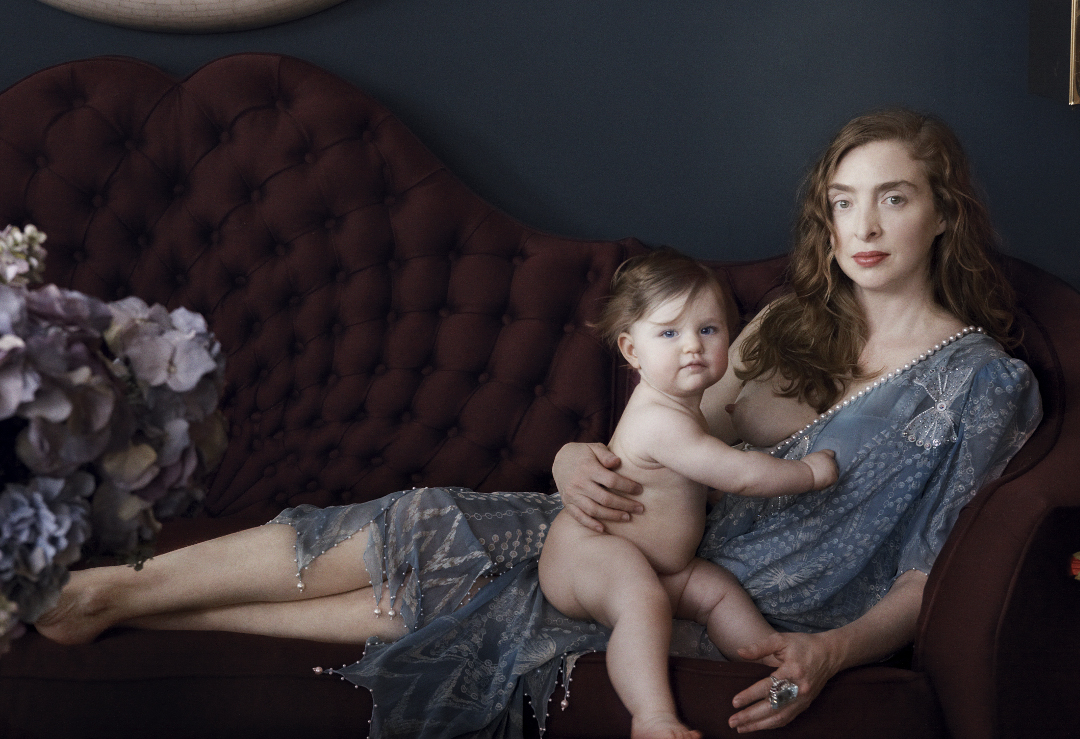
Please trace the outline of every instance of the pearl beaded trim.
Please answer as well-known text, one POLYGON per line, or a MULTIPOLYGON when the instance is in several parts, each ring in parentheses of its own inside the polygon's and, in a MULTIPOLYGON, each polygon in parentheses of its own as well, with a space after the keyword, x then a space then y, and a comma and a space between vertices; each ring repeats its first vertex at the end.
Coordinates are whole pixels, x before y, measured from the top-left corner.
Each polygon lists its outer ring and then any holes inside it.
POLYGON ((945 347, 971 333, 985 333, 984 328, 969 325, 956 334, 935 345, 909 362, 875 381, 827 410, 803 428, 799 430, 773 448, 774 454, 798 438, 807 434, 813 427, 830 418, 838 412, 860 398, 924 361, 945 347))

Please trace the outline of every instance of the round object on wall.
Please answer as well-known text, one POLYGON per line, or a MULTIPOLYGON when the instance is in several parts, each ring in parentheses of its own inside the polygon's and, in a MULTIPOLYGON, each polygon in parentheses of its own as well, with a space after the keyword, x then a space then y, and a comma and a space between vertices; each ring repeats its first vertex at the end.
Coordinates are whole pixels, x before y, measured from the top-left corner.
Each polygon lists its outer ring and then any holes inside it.
POLYGON ((39 0, 48 5, 93 20, 144 30, 171 32, 206 33, 245 30, 293 20, 328 8, 344 0, 39 0))

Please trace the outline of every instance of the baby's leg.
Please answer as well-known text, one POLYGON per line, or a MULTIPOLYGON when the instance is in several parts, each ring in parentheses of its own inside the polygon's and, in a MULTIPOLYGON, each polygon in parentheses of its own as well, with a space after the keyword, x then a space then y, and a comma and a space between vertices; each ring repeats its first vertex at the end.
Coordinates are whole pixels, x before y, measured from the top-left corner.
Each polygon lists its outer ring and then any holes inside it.
POLYGON ((683 572, 663 578, 664 584, 674 600, 676 617, 695 621, 706 626, 710 639, 728 659, 738 660, 738 649, 761 641, 775 633, 736 578, 726 569, 706 560, 695 558, 683 572))
POLYGON ((671 604, 654 571, 642 553, 631 543, 614 535, 593 533, 568 518, 564 526, 554 526, 546 541, 540 563, 540 581, 544 594, 553 605, 566 615, 574 618, 595 620, 612 629, 607 649, 607 664, 609 676, 620 698, 632 714, 632 739, 697 739, 701 734, 685 727, 678 719, 668 679, 668 659, 672 615, 671 604))

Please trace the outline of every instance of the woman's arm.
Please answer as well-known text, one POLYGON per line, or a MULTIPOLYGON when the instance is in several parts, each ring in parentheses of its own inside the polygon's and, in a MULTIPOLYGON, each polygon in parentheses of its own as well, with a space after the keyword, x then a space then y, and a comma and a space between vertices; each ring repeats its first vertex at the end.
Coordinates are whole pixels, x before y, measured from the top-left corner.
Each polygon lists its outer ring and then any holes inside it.
POLYGON ((747 660, 758 660, 776 667, 773 676, 794 682, 799 687, 798 698, 779 709, 771 709, 768 700, 771 678, 760 681, 735 696, 732 706, 741 710, 729 718, 729 725, 741 733, 784 726, 808 707, 832 676, 841 670, 882 660, 913 641, 927 575, 917 570, 910 570, 899 577, 885 596, 863 616, 843 627, 815 634, 778 633, 765 642, 739 650, 740 657, 747 660))
POLYGON ((557 454, 553 463, 552 474, 563 500, 566 511, 577 521, 588 528, 601 532, 605 531, 602 521, 628 521, 631 514, 644 512, 641 503, 625 496, 639 495, 642 491, 639 484, 615 472, 621 463, 620 459, 601 443, 575 443, 565 444, 557 454))

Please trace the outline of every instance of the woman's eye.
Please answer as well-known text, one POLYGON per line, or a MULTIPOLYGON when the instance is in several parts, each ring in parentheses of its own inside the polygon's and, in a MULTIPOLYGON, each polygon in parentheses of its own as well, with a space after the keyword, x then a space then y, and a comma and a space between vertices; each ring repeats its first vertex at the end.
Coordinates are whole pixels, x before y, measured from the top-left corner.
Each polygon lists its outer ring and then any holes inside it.
POLYGON ((833 202, 832 206, 834 210, 841 210, 849 208, 851 204, 849 200, 841 199, 833 202))
POLYGON ((904 197, 897 195, 893 195, 886 198, 886 203, 893 206, 902 205, 905 201, 904 197))

